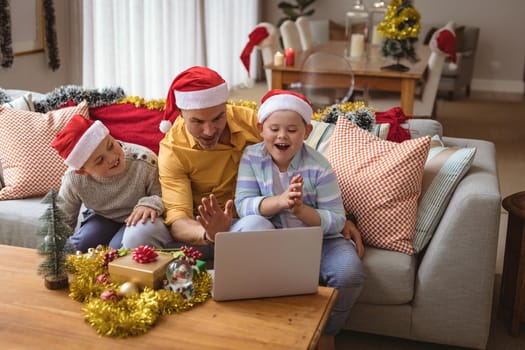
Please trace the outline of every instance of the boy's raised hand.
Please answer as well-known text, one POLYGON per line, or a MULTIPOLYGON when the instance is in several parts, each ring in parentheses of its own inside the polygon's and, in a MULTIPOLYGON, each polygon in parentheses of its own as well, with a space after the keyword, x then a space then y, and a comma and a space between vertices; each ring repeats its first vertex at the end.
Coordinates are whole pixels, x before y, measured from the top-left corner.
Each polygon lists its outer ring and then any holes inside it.
POLYGON ((287 190, 282 195, 285 199, 287 204, 287 208, 292 210, 297 207, 300 207, 302 204, 303 190, 304 180, 300 174, 293 176, 290 182, 290 184, 287 190))
POLYGON ((136 206, 130 215, 125 221, 127 226, 135 226, 140 220, 144 224, 149 218, 153 224, 157 217, 157 212, 155 209, 145 206, 136 206))

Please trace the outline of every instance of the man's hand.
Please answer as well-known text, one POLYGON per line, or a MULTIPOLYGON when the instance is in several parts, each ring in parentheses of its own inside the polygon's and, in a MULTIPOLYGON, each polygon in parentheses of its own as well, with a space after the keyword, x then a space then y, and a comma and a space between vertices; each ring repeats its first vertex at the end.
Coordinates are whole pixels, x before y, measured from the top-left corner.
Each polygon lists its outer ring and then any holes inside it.
POLYGON ((126 225, 129 226, 135 226, 139 220, 144 224, 148 219, 149 218, 150 219, 152 223, 154 223, 157 217, 157 212, 156 210, 146 206, 136 206, 133 211, 128 217, 125 221, 126 225))
POLYGON ((233 200, 229 200, 226 202, 224 212, 220 207, 214 194, 209 194, 211 196, 202 198, 201 203, 198 209, 200 215, 196 217, 197 221, 203 226, 208 236, 211 240, 215 240, 216 233, 220 232, 229 231, 232 222, 233 200))
POLYGON ((360 232, 356 226, 351 220, 347 220, 343 229, 342 233, 345 239, 350 240, 350 239, 354 241, 358 255, 361 259, 363 257, 364 253, 364 245, 363 245, 360 232))

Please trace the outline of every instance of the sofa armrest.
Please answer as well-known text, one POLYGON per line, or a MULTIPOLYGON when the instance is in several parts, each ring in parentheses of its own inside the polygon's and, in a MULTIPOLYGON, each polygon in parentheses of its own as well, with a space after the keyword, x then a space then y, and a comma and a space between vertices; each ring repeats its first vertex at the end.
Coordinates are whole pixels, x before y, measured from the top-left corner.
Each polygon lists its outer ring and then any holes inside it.
POLYGON ((461 344, 466 347, 485 348, 489 333, 499 225, 501 210, 501 200, 496 163, 495 147, 492 142, 468 139, 449 138, 445 137, 444 141, 448 146, 476 147, 477 151, 470 170, 458 185, 427 249, 421 259, 416 278, 416 289, 412 327, 416 338, 439 341, 440 334, 447 334, 454 339, 452 343, 461 344))

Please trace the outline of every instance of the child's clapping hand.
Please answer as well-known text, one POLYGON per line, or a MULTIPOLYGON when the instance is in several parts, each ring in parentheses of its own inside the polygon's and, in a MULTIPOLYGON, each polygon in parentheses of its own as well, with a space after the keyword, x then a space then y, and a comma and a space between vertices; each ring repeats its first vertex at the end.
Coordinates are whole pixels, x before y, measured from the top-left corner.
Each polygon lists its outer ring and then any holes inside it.
POLYGON ((126 225, 129 226, 135 226, 139 220, 143 223, 147 223, 148 218, 150 218, 152 223, 154 222, 157 217, 157 212, 155 209, 145 206, 136 206, 133 211, 130 215, 125 221, 126 225))
POLYGON ((290 184, 288 188, 281 196, 284 203, 286 203, 285 207, 293 211, 303 205, 302 199, 303 195, 303 190, 304 180, 300 174, 298 174, 291 179, 290 184))

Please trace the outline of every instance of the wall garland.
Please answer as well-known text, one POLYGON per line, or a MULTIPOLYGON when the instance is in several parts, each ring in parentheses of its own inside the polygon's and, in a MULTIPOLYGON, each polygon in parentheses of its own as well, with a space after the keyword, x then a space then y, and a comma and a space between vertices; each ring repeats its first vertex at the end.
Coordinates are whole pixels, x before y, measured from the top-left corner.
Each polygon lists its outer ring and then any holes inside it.
POLYGON ((48 58, 48 65, 53 71, 57 70, 60 66, 60 61, 59 57, 58 48, 57 38, 55 24, 56 23, 55 16, 55 12, 53 2, 53 0, 44 0, 45 27, 48 58))
MULTIPOLYGON (((43 4, 45 23, 45 41, 47 50, 48 62, 48 66, 54 71, 60 67, 60 63, 57 38, 55 25, 56 23, 53 0, 43 0, 43 4)), ((0 65, 5 68, 9 68, 12 66, 14 59, 12 44, 12 32, 9 0, 0 0, 0 23, 3 23, 0 27, 0 50, 1 60, 0 65)))
POLYGON ((11 22, 9 0, 0 0, 0 23, 3 23, 0 27, 0 46, 1 62, 1 66, 5 68, 11 67, 13 60, 12 38, 11 35, 11 22))

